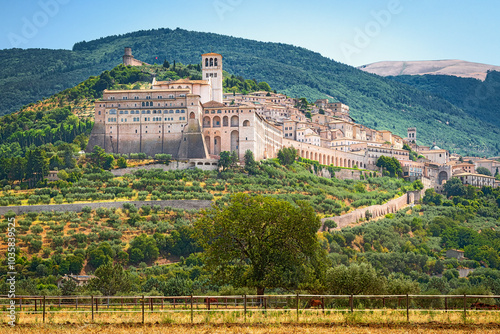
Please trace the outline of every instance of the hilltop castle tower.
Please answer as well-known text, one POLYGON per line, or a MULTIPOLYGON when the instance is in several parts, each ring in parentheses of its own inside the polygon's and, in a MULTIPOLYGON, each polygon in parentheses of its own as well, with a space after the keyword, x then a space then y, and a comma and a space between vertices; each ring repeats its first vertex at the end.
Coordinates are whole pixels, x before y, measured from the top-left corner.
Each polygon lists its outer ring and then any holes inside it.
POLYGON ((143 62, 134 58, 134 57, 132 54, 132 49, 129 47, 125 47, 124 52, 124 54, 122 58, 123 60, 123 64, 126 66, 141 66, 146 63, 143 62))
POLYGON ((222 61, 222 57, 220 54, 212 53, 202 54, 202 79, 209 81, 211 85, 212 95, 212 100, 223 104, 223 82, 222 61))

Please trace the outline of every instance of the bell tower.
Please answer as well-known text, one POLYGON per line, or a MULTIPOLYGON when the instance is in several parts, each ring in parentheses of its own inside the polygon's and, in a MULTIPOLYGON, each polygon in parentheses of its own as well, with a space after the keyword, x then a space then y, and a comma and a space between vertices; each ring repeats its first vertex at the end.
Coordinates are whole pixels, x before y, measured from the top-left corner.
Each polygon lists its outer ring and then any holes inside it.
POLYGON ((223 82, 222 61, 222 57, 220 54, 212 53, 202 54, 202 72, 203 80, 208 80, 211 86, 212 100, 223 104, 223 82))

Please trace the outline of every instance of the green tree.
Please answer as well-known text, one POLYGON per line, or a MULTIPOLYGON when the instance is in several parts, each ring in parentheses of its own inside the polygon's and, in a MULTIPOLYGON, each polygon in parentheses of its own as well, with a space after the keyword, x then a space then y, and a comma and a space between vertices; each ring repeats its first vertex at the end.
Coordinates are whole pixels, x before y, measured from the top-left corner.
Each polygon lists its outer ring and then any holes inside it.
POLYGON ((88 290, 93 291, 100 291, 103 295, 108 296, 112 296, 118 293, 124 293, 129 292, 132 288, 132 281, 130 276, 128 272, 124 270, 122 266, 118 264, 114 265, 110 262, 101 266, 96 270, 94 274, 97 277, 90 279, 88 286, 88 290))
POLYGON ((285 166, 289 166, 293 164, 297 157, 297 151, 295 148, 291 147, 284 147, 278 151, 277 157, 281 164, 285 166))
POLYGON ((456 196, 465 196, 467 195, 467 191, 466 187, 462 184, 462 182, 459 178, 453 177, 444 184, 443 189, 447 196, 447 197, 456 196))
POLYGON ((271 91, 271 89, 270 85, 266 82, 260 82, 258 85, 261 90, 269 92, 271 91))
POLYGON ((141 251, 143 255, 143 261, 148 262, 154 261, 158 258, 159 254, 159 250, 155 239, 143 233, 139 236, 133 239, 130 245, 130 261, 133 263, 138 263, 142 261, 136 255, 136 249, 141 251))
POLYGON ((380 156, 377 161, 376 164, 377 167, 380 167, 388 171, 392 177, 401 176, 402 174, 402 167, 399 161, 394 157, 380 156))
POLYGON ((358 264, 353 262, 349 267, 342 265, 329 269, 326 274, 327 289, 333 294, 343 295, 352 294, 356 295, 361 294, 380 294, 384 293, 386 281, 383 277, 379 276, 371 264, 365 263, 358 264))
POLYGON ((424 186, 421 180, 416 180, 412 183, 413 189, 417 190, 421 190, 425 187, 424 186))
POLYGON ((61 291, 62 295, 66 296, 71 295, 76 291, 77 287, 77 283, 72 279, 68 278, 69 279, 65 279, 63 283, 62 282, 61 291))
POLYGON ((484 167, 478 167, 476 170, 477 173, 480 174, 490 176, 492 176, 491 171, 484 167))
POLYGON ((27 178, 33 179, 33 184, 35 184, 46 176, 48 175, 49 167, 49 159, 47 158, 45 150, 39 147, 38 147, 33 150, 28 151, 26 154, 27 158, 26 173, 27 178))
POLYGON ((127 168, 127 162, 126 160, 123 156, 119 158, 116 162, 117 162, 117 166, 120 168, 127 168))
POLYGON ((90 154, 90 162, 97 167, 100 168, 108 170, 113 166, 114 159, 112 155, 111 154, 107 154, 102 148, 96 145, 97 146, 94 146, 93 150, 90 154))
POLYGON ((428 189, 425 192, 424 198, 422 200, 423 203, 426 204, 430 204, 438 206, 442 204, 443 200, 443 196, 435 192, 436 191, 432 188, 428 189))
POLYGON ((232 156, 230 152, 228 151, 224 151, 220 153, 220 157, 218 162, 218 166, 223 168, 223 171, 228 170, 226 169, 230 168, 233 163, 232 156))
POLYGON ((208 271, 212 272, 217 281, 223 282, 230 282, 235 286, 245 286, 257 288, 257 293, 262 296, 266 288, 296 288, 305 279, 307 268, 313 266, 313 259, 321 252, 316 234, 321 224, 313 209, 309 204, 299 201, 296 206, 284 201, 262 196, 250 196, 246 194, 239 193, 232 196, 229 204, 222 209, 215 206, 208 210, 202 211, 201 216, 194 224, 198 241, 204 250, 203 254, 208 271))

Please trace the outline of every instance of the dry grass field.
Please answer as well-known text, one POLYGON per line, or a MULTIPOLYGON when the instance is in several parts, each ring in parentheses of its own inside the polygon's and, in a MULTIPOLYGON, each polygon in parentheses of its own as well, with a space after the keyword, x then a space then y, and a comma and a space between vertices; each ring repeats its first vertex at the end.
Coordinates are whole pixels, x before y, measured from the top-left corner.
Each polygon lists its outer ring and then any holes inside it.
POLYGON ((17 328, 10 328, 3 318, 0 327, 0 333, 52 334, 65 333, 96 333, 109 334, 136 333, 246 333, 250 334, 271 333, 356 333, 386 334, 395 333, 447 333, 451 334, 466 333, 500 333, 500 312, 469 311, 464 324, 463 312, 452 312, 430 311, 410 312, 410 322, 406 322, 406 312, 399 310, 383 310, 379 311, 334 312, 306 311, 300 312, 298 324, 295 311, 277 312, 248 312, 246 320, 241 312, 194 312, 192 325, 190 312, 166 313, 158 312, 145 314, 145 324, 141 324, 142 316, 141 312, 132 313, 100 312, 95 314, 94 323, 92 323, 91 315, 87 312, 55 312, 46 314, 46 323, 43 325, 41 314, 20 313, 17 328))
POLYGON ((19 326, 15 328, 0 327, 0 333, 47 334, 70 334, 74 333, 91 334, 97 333, 102 334, 121 334, 130 333, 147 334, 180 333, 186 334, 203 333, 218 333, 223 334, 227 333, 262 334, 266 333, 275 334, 316 333, 316 334, 337 333, 368 334, 390 334, 397 333, 420 334, 459 334, 472 333, 491 334, 500 332, 499 324, 481 325, 458 325, 432 324, 391 324, 387 325, 381 324, 360 324, 356 325, 340 324, 331 325, 327 324, 285 324, 273 325, 251 324, 245 325, 241 324, 199 325, 182 325, 160 324, 145 325, 131 324, 109 325, 90 324, 78 325, 39 325, 19 326))

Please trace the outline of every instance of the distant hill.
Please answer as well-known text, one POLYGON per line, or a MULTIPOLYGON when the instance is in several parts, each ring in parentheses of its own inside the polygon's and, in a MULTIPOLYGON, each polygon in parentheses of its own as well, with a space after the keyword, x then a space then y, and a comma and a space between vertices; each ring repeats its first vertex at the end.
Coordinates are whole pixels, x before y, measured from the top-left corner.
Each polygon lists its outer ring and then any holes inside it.
POLYGON ((415 75, 422 75, 426 74, 439 75, 447 75, 468 78, 473 78, 481 80, 485 80, 488 71, 493 70, 500 71, 500 66, 491 65, 479 63, 469 62, 461 60, 436 60, 432 61, 383 61, 357 67, 364 71, 382 76, 415 75))
POLYGON ((471 78, 466 78, 444 75, 411 75, 389 76, 390 79, 409 85, 418 89, 443 98, 462 109, 469 114, 495 126, 500 127, 500 72, 494 71, 490 71, 484 81, 471 78))
POLYGON ((498 155, 500 151, 500 128, 468 113, 445 99, 402 83, 361 71, 353 67, 336 62, 306 49, 279 43, 267 43, 209 33, 192 32, 180 29, 159 29, 103 38, 93 41, 76 43, 72 50, 0 50, 0 114, 13 112, 21 106, 71 87, 93 75, 100 75, 103 70, 110 70, 120 63, 125 47, 131 46, 135 58, 151 64, 162 63, 165 59, 172 63, 196 64, 200 62, 200 55, 211 50, 224 55, 224 70, 235 75, 267 82, 275 89, 292 97, 305 97, 310 100, 331 97, 350 106, 352 117, 361 124, 381 130, 387 129, 405 138, 407 127, 418 126, 420 143, 429 145, 433 143, 458 153, 482 155, 498 155))

